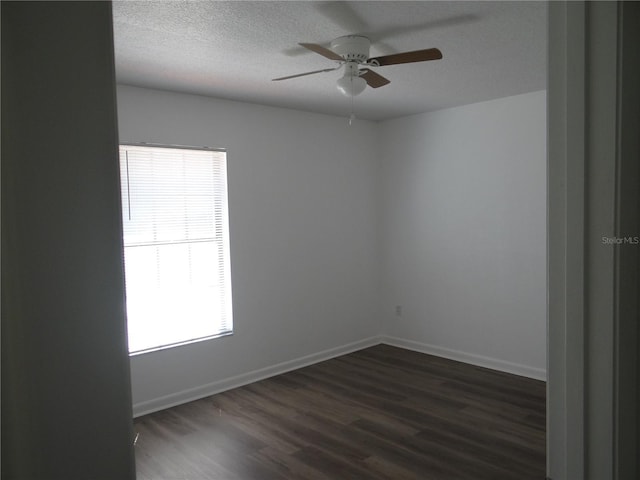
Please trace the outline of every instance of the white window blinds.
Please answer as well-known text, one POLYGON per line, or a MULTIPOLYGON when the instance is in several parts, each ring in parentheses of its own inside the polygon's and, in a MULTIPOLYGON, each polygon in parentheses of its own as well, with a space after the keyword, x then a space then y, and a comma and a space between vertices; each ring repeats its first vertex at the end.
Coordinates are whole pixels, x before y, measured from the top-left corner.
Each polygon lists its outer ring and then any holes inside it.
POLYGON ((227 196, 226 153, 221 151, 123 145, 120 149, 121 181, 129 347, 130 353, 139 353, 229 333, 232 329, 232 315, 227 196))

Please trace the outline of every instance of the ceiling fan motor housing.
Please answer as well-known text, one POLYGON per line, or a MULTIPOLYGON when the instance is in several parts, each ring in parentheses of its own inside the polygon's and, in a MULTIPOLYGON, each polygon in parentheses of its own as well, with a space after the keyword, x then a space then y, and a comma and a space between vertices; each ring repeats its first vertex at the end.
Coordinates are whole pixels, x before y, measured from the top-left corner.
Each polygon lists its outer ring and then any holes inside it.
POLYGON ((370 41, 367 37, 356 35, 350 35, 346 36, 340 37, 331 42, 331 50, 341 56, 345 61, 350 62, 364 63, 369 57, 370 41))

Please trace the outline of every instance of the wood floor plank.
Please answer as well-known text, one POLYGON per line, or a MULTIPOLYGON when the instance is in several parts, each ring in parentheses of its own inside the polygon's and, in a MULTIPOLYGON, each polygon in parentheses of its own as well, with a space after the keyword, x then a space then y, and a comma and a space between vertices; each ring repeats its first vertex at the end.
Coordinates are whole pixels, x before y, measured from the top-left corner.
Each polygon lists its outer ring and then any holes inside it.
POLYGON ((379 345, 196 401, 136 419, 135 428, 140 435, 136 448, 138 478, 144 480, 340 480, 347 479, 382 480, 529 480, 545 478, 545 383, 538 381, 385 345, 379 345))
POLYGON ((258 459, 265 464, 273 465, 271 467, 277 469, 284 478, 296 480, 335 480, 334 477, 329 476, 329 474, 321 470, 315 469, 297 458, 293 455, 283 455, 279 452, 268 447, 252 454, 258 459))

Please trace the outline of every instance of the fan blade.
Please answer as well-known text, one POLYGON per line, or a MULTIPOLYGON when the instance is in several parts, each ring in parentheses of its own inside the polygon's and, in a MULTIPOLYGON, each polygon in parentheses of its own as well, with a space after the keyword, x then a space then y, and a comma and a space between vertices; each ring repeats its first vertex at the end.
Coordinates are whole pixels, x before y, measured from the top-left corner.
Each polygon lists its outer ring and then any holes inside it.
POLYGON ((362 69, 360 75, 367 83, 370 87, 374 88, 378 88, 385 85, 389 84, 390 80, 369 69, 362 69))
MULTIPOLYGON (((281 52, 288 56, 294 57, 309 54, 313 52, 299 45, 297 45, 286 49, 281 52)), ((318 43, 328 48, 330 45, 330 41, 318 43)), ((388 52, 391 53, 393 52, 388 52)))
POLYGON ((342 61, 344 60, 341 56, 334 52, 322 46, 317 44, 307 43, 298 43, 302 46, 329 59, 338 61, 342 61))
POLYGON ((443 56, 440 50, 436 48, 432 48, 430 49, 420 50, 382 56, 368 59, 368 63, 373 63, 375 62, 381 66, 408 63, 436 60, 443 58, 443 56))
POLYGON ((290 79, 318 73, 333 71, 338 69, 342 67, 340 66, 335 68, 330 68, 314 71, 298 74, 283 77, 272 79, 272 81, 277 81, 290 79))

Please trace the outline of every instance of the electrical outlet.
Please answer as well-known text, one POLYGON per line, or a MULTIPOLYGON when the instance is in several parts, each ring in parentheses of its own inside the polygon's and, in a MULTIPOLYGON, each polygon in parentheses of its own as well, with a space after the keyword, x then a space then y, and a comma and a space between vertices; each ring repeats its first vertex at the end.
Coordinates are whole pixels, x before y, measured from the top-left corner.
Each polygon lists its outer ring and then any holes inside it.
POLYGON ((401 317, 402 315, 402 306, 400 305, 396 305, 395 308, 395 314, 397 317, 401 317))

